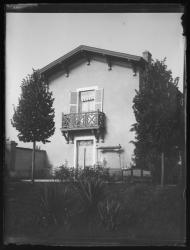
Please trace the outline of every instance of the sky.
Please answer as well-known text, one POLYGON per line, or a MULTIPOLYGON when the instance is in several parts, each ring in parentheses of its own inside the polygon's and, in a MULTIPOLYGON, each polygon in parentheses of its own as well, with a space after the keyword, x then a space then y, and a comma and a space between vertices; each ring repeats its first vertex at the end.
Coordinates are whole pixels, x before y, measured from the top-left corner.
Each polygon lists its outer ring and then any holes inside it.
POLYGON ((13 115, 13 105, 17 105, 19 96, 21 92, 20 84, 23 78, 32 73, 32 68, 37 69, 44 67, 49 63, 62 56, 82 44, 99 48, 141 56, 143 51, 148 50, 152 55, 153 60, 166 58, 166 63, 169 69, 172 71, 173 77, 180 77, 179 84, 179 88, 182 92, 183 80, 184 46, 184 38, 182 35, 181 17, 182 13, 7 13, 6 18, 6 84, 5 82, 6 90, 6 118, 5 122, 6 126, 6 137, 19 143, 19 146, 32 147, 32 143, 23 143, 18 141, 17 132, 12 126, 10 120, 13 115))

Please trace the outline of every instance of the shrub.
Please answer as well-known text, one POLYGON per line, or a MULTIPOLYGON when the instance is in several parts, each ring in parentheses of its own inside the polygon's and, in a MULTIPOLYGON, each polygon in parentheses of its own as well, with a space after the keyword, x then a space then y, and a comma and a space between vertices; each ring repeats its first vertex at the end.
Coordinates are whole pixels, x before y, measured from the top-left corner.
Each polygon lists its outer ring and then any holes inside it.
POLYGON ((104 198, 104 185, 101 179, 90 177, 91 178, 82 179, 78 179, 78 181, 74 183, 74 188, 77 192, 78 193, 82 204, 82 211, 90 215, 94 214, 95 211, 96 213, 98 203, 104 198))
POLYGON ((125 197, 122 202, 125 211, 124 212, 124 223, 125 223, 129 224, 127 225, 144 222, 143 221, 145 217, 149 212, 150 206, 153 202, 153 200, 152 189, 150 185, 144 184, 133 184, 133 185, 126 187, 126 188, 122 193, 122 197, 125 197))
POLYGON ((90 234, 93 234, 94 225, 97 223, 98 217, 98 206, 99 202, 103 200, 104 196, 104 184, 102 180, 101 179, 94 176, 89 176, 85 178, 84 179, 84 175, 82 178, 79 177, 76 182, 73 182, 73 186, 79 196, 80 204, 80 212, 79 210, 80 215, 78 215, 84 217, 83 221, 88 224, 88 229, 90 234))
POLYGON ((76 179, 84 179, 94 177, 94 178, 98 178, 104 181, 109 181, 110 175, 109 177, 109 172, 108 168, 105 168, 103 167, 99 164, 96 165, 83 168, 84 169, 80 168, 77 169, 73 167, 72 168, 68 167, 67 162, 66 160, 66 162, 57 168, 54 172, 53 177, 54 179, 58 179, 62 181, 64 180, 66 181, 68 180, 73 181, 76 179))
POLYGON ((74 208, 73 210, 75 200, 71 192, 71 189, 67 186, 63 186, 63 184, 57 183, 46 183, 48 184, 43 184, 40 195, 41 201, 40 205, 41 207, 40 221, 43 225, 54 224, 56 225, 59 224, 63 225, 67 227, 70 226, 71 222, 71 217, 73 216, 74 208))
POLYGON ((79 196, 80 206, 79 212, 82 217, 84 217, 84 222, 88 224, 88 228, 90 232, 92 232, 94 223, 97 221, 98 217, 98 203, 104 199, 104 185, 101 179, 94 177, 95 176, 91 177, 79 179, 75 182, 73 184, 74 189, 78 195, 79 196))
POLYGON ((108 169, 103 167, 99 165, 95 165, 92 167, 86 167, 83 169, 78 169, 77 172, 77 177, 81 179, 96 178, 101 179, 103 181, 108 181, 109 179, 109 173, 108 169))
POLYGON ((107 168, 105 168, 99 165, 97 165, 95 169, 98 174, 101 179, 102 177, 102 180, 107 181, 109 181, 110 176, 109 173, 109 169, 107 168))
POLYGON ((107 200, 104 202, 99 203, 98 208, 100 219, 103 225, 106 229, 111 231, 116 230, 119 224, 119 217, 121 209, 121 205, 119 201, 115 200, 107 200))
POLYGON ((68 164, 66 163, 62 165, 57 169, 55 170, 54 174, 54 178, 57 179, 61 180, 62 181, 73 180, 75 173, 75 172, 74 168, 70 168, 66 165, 68 164))

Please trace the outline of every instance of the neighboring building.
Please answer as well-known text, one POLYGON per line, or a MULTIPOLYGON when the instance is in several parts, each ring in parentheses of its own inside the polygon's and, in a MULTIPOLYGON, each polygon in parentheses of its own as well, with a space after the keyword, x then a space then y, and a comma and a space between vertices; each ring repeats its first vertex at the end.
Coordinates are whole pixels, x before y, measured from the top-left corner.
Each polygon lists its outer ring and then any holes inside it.
MULTIPOLYGON (((27 148, 17 147, 17 143, 13 141, 8 141, 7 139, 6 143, 5 152, 5 169, 7 173, 10 177, 23 178, 31 178, 31 171, 32 153, 32 149, 27 148)), ((35 177, 40 178, 48 176, 49 169, 48 168, 48 164, 46 151, 42 150, 36 149, 35 164, 35 177)))
POLYGON ((130 142, 135 137, 134 132, 130 132, 131 125, 136 122, 132 107, 135 94, 135 89, 138 90, 140 86, 141 74, 145 66, 151 59, 151 54, 147 51, 143 52, 143 57, 110 51, 82 45, 67 54, 46 66, 40 70, 49 83, 49 88, 53 92, 55 113, 55 133, 50 139, 51 142, 44 146, 47 152, 49 160, 54 167, 61 166, 66 160, 69 166, 79 167, 90 166, 99 163, 114 170, 129 166, 134 147, 130 142))

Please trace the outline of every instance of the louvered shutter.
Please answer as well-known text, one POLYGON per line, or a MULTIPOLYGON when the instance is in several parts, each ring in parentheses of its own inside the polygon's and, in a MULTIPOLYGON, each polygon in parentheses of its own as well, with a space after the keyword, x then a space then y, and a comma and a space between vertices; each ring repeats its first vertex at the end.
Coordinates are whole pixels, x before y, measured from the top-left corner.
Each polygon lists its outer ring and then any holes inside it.
POLYGON ((78 92, 70 92, 70 113, 77 113, 77 112, 78 104, 77 106, 78 100, 78 92))
POLYGON ((103 112, 103 89, 97 89, 99 90, 95 90, 95 110, 97 111, 98 110, 102 112, 103 112))

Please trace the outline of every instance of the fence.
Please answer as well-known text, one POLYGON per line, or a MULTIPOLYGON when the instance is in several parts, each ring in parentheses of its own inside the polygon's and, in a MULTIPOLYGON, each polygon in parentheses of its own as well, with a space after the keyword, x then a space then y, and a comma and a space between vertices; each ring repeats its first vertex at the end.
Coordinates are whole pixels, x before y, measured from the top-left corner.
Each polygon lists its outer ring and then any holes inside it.
POLYGON ((151 180, 151 175, 150 171, 141 169, 136 169, 130 168, 132 169, 122 169, 122 180, 125 181, 129 180, 132 181, 138 181, 136 180, 140 181, 151 180))

